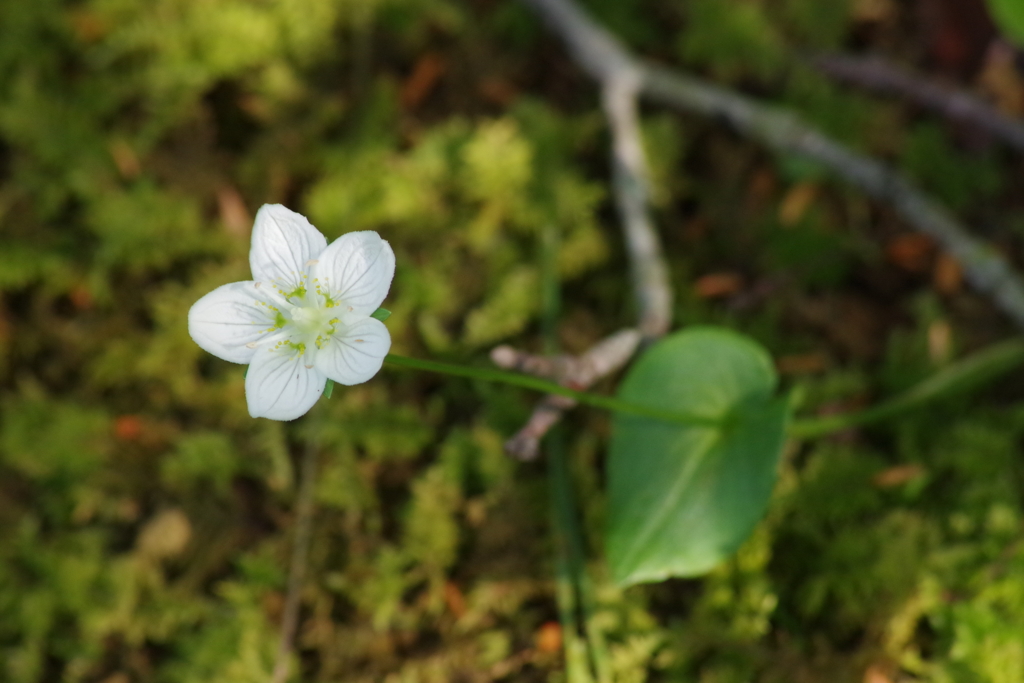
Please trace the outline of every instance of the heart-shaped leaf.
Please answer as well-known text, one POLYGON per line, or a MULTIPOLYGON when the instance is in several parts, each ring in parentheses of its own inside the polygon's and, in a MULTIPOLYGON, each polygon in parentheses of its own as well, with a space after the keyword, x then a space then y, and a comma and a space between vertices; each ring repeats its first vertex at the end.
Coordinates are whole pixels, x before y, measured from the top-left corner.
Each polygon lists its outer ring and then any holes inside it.
POLYGON ((618 392, 619 398, 642 405, 720 419, 722 427, 687 426, 619 413, 615 416, 607 469, 609 494, 607 552, 614 579, 623 585, 703 574, 736 551, 765 512, 774 485, 789 412, 787 402, 774 396, 778 380, 769 354, 754 341, 723 328, 695 327, 667 336, 643 354, 628 373, 618 392))

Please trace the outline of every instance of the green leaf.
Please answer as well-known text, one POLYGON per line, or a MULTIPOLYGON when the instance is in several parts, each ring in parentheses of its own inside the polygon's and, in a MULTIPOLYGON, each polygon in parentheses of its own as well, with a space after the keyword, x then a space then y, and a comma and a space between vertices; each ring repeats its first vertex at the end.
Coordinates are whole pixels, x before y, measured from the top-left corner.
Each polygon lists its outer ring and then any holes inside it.
POLYGON ((789 413, 787 402, 774 396, 777 377, 768 353, 752 340, 725 329, 696 326, 664 338, 645 353, 630 370, 617 395, 620 399, 653 407, 723 419, 725 427, 686 426, 622 414, 615 415, 608 464, 609 507, 608 511, 607 554, 615 581, 621 585, 703 574, 736 551, 763 515, 772 492, 789 413))
POLYGON ((373 312, 370 317, 374 318, 382 322, 387 320, 391 316, 391 312, 384 308, 380 307, 373 312))
POLYGON ((328 399, 330 399, 332 395, 335 382, 329 378, 326 383, 325 388, 323 392, 323 396, 328 399))
POLYGON ((987 0, 992 16, 1004 37, 1014 42, 1020 47, 1024 47, 1024 5, 1018 0, 987 0))

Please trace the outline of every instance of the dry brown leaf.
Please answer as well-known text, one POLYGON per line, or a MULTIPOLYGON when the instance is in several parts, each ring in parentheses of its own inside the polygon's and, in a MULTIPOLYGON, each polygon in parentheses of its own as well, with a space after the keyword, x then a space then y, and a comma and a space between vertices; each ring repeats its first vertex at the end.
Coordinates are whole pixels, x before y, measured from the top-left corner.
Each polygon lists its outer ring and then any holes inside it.
POLYGON ((488 78, 481 83, 479 87, 480 94, 483 98, 492 103, 504 107, 509 105, 515 100, 519 93, 518 89, 511 83, 506 80, 498 78, 488 78))
POLYGON ((728 296, 739 292, 743 287, 743 281, 742 276, 734 272, 720 272, 705 275, 697 279, 694 285, 695 292, 698 297, 706 299, 728 296))
POLYGON ((142 434, 143 428, 142 422, 138 416, 134 415, 123 415, 116 418, 114 422, 114 433, 117 439, 124 441, 135 441, 139 439, 142 434))
POLYGON ((563 638, 561 626, 558 622, 550 621, 543 624, 538 630, 535 635, 535 642, 537 650, 544 653, 555 654, 561 652, 563 643, 563 638))
POLYGON ((116 167, 123 178, 129 180, 136 178, 141 173, 141 166, 137 155, 128 143, 122 140, 114 140, 109 143, 109 151, 116 167))
POLYGON ((252 226, 252 220, 244 201, 239 192, 230 185, 222 185, 217 191, 217 195, 219 215, 227 233, 233 236, 241 238, 248 237, 252 226))
POLYGON ((886 256, 891 263, 909 272, 922 273, 929 270, 935 250, 935 243, 930 237, 916 233, 908 233, 896 237, 889 241, 885 248, 886 256))
POLYGON ((457 618, 461 618, 466 613, 466 602, 463 593, 454 582, 449 581, 444 584, 443 594, 446 605, 449 611, 457 618))
POLYGON ((818 188, 816 184, 805 182, 794 185, 787 193, 780 205, 778 213, 779 222, 785 227, 791 227, 797 224, 806 214, 818 195, 818 188))
POLYGON ((78 310, 88 310, 92 308, 94 301, 91 291, 83 284, 78 284, 71 289, 68 295, 73 306, 78 310))
POLYGON ((173 507, 159 513, 145 524, 140 532, 136 542, 136 552, 142 557, 155 560, 173 557, 181 553, 188 544, 192 536, 192 529, 190 521, 183 511, 173 507))
POLYGON ((951 358, 952 352, 952 329, 949 323, 944 320, 935 320, 929 326, 927 332, 927 336, 929 359, 936 364, 941 364, 946 362, 951 358))
POLYGON ((999 40, 992 43, 986 53, 984 64, 978 78, 978 85, 993 101, 998 109, 1009 116, 1018 117, 1024 114, 1024 81, 1017 67, 1015 49, 999 40))
POLYGON ((412 73, 402 86, 401 95, 401 102, 404 108, 413 109, 419 106, 431 93, 446 69, 446 64, 442 57, 435 53, 427 53, 419 58, 414 67, 412 73))
POLYGON ((950 254, 943 252, 936 259, 933 271, 933 285, 938 292, 948 295, 957 294, 963 287, 963 271, 958 261, 950 254))
POLYGON ((852 20, 856 22, 874 23, 876 22, 880 23, 896 18, 896 7, 893 0, 854 0, 850 11, 852 20))
POLYGON ((776 362, 778 372, 781 374, 810 374, 822 372, 829 368, 830 362, 828 355, 820 351, 807 353, 786 355, 779 357, 776 362))
POLYGON ((904 484, 925 474, 926 470, 921 466, 917 464, 905 464, 886 469, 875 475, 872 479, 872 484, 878 488, 893 488, 904 484))
POLYGON ((117 672, 103 679, 100 683, 132 683, 132 679, 124 672, 117 672))
POLYGON ((96 43, 107 35, 109 28, 108 22, 103 19, 99 14, 83 9, 70 13, 70 24, 75 37, 83 43, 96 43))

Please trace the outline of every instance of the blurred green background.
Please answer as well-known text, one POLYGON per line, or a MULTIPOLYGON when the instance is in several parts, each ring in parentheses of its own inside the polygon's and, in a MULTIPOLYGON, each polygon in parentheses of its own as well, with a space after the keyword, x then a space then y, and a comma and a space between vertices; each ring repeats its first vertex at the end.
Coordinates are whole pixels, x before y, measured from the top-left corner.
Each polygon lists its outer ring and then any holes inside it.
MULTIPOLYGON (((7 0, 0 4, 0 682, 267 682, 275 653, 294 524, 295 468, 310 428, 247 417, 241 368, 209 357, 187 337, 187 308, 215 285, 247 278, 251 218, 262 203, 280 202, 304 214, 331 239, 350 230, 375 229, 396 248, 399 269, 387 302, 396 352, 480 364, 498 342, 540 350, 540 234, 553 224, 561 233, 562 347, 578 353, 635 318, 609 182, 607 131, 595 88, 523 4, 500 0, 7 0)), ((580 409, 565 430, 614 681, 864 683, 912 681, 1018 683, 1024 679, 1024 548, 1021 543, 1024 413, 1019 374, 978 395, 948 401, 894 423, 789 448, 771 512, 736 558, 704 578, 617 590, 601 561, 605 414, 580 409)), ((364 386, 337 389, 325 405, 313 548, 297 647, 303 681, 416 683, 566 680, 556 604, 545 463, 514 463, 501 444, 523 424, 536 397, 505 388, 386 369, 364 386)), ((787 386, 800 389, 808 412, 849 409, 907 387, 962 354, 1015 333, 994 307, 965 286, 956 263, 881 207, 799 160, 775 157, 714 122, 645 107, 642 127, 651 165, 655 219, 664 239, 677 297, 676 324, 721 323, 750 334, 774 352, 787 386)), ((637 53, 791 108, 848 145, 896 164, 1010 256, 1019 255, 1024 229, 1021 159, 981 134, 896 99, 879 99, 827 80, 803 61, 817 50, 881 54, 922 74, 976 92, 1013 117, 1024 113, 1024 75, 979 0, 589 0, 585 5, 637 53)))

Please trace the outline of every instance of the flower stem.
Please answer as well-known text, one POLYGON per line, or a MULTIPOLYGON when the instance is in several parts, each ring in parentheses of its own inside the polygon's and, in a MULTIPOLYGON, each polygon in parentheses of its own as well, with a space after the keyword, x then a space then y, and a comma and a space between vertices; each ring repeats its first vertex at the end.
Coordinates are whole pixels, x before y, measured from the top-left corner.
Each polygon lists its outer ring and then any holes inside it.
POLYGON ((546 393, 568 397, 578 402, 611 411, 695 427, 721 427, 726 423, 724 419, 666 410, 635 404, 615 398, 577 391, 550 381, 531 376, 487 368, 478 368, 388 354, 385 361, 394 365, 443 374, 506 384, 546 393))
POLYGON ((1009 370, 1024 363, 1024 340, 1013 339, 989 347, 979 352, 953 363, 901 394, 861 411, 821 417, 794 420, 790 425, 789 432, 791 436, 799 438, 815 438, 846 429, 875 423, 912 410, 938 398, 959 393, 982 383, 1003 375, 1009 370))
POLYGON ((284 683, 288 679, 295 637, 298 630, 302 588, 305 579, 312 536, 314 514, 318 444, 322 420, 318 413, 309 418, 311 426, 301 464, 299 489, 296 504, 296 514, 297 520, 288 580, 278 651, 270 683, 284 683))

